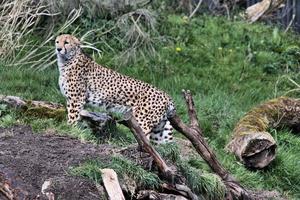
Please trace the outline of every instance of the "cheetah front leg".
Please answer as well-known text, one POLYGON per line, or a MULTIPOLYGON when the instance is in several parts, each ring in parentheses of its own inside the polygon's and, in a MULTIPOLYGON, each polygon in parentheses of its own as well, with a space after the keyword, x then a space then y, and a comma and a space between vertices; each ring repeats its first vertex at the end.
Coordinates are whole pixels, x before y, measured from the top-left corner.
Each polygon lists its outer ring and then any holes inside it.
POLYGON ((69 86, 66 93, 67 99, 67 104, 68 120, 68 124, 75 124, 79 121, 80 117, 80 113, 84 106, 86 102, 86 87, 84 83, 75 81, 75 83, 71 86, 69 86))
POLYGON ((68 124, 75 124, 79 121, 80 117, 80 111, 83 109, 85 102, 81 100, 70 98, 67 102, 68 121, 68 124))

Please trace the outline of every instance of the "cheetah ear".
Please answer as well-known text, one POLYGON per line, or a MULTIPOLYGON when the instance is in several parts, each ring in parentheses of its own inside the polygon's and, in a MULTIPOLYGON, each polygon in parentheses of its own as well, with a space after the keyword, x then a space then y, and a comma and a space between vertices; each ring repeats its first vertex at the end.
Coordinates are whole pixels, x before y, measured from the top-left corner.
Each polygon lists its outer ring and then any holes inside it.
POLYGON ((79 46, 81 45, 81 44, 80 40, 75 37, 73 39, 75 44, 79 46))

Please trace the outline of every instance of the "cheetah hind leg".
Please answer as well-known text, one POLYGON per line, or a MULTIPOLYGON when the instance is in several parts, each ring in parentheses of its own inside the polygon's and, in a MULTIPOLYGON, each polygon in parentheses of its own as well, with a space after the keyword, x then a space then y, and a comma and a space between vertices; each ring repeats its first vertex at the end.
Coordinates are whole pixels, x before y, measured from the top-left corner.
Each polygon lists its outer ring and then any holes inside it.
POLYGON ((172 141, 173 139, 173 128, 168 120, 164 119, 157 125, 157 126, 153 128, 151 132, 150 139, 156 144, 164 144, 172 141))

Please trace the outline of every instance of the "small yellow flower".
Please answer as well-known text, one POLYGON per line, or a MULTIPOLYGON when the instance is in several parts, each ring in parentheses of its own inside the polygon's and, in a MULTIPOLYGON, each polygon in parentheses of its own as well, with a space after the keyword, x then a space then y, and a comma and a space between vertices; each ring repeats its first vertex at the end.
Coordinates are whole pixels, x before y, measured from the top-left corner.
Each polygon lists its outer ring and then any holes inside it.
POLYGON ((223 47, 218 47, 218 51, 219 49, 221 52, 222 48, 223 47))
POLYGON ((187 16, 183 16, 182 19, 184 23, 188 23, 189 19, 187 16))
POLYGON ((183 20, 188 20, 188 17, 187 16, 183 16, 183 20))
POLYGON ((176 47, 176 52, 181 52, 183 50, 179 47, 176 47))

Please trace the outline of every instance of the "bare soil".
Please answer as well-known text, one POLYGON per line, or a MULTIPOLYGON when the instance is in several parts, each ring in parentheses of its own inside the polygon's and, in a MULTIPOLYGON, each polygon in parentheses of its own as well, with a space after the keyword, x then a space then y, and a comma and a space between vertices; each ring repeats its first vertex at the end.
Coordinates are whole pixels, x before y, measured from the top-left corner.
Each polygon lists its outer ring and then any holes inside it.
MULTIPOLYGON (((72 200, 79 199, 99 200, 99 196, 103 196, 103 190, 102 186, 97 186, 90 180, 80 177, 71 176, 68 172, 71 166, 76 166, 85 161, 91 159, 108 159, 113 153, 114 148, 107 145, 96 145, 87 143, 83 143, 73 138, 56 135, 34 134, 29 126, 15 126, 8 129, 0 128, 0 186, 5 183, 11 190, 17 199, 48 199, 45 194, 41 194, 42 186, 48 179, 52 182, 51 187, 48 188, 47 192, 52 192, 56 199, 72 200)), ((7 199, 0 191, 0 199, 5 200, 7 199)))

